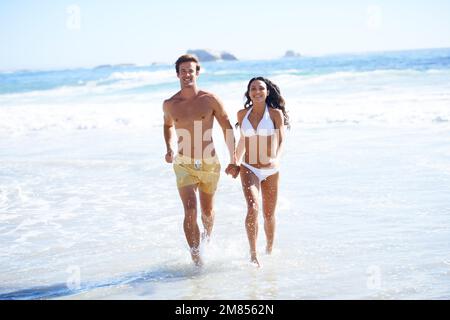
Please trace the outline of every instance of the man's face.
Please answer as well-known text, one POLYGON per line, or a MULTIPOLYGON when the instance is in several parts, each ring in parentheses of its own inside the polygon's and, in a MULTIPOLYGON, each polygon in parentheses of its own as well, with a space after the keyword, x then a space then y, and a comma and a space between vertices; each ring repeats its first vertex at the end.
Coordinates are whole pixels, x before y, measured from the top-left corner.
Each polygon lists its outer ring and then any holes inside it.
POLYGON ((178 75, 177 75, 180 80, 180 83, 182 88, 191 87, 195 85, 196 83, 196 77, 197 79, 199 73, 196 70, 197 64, 194 62, 184 62, 179 65, 179 71, 178 75))

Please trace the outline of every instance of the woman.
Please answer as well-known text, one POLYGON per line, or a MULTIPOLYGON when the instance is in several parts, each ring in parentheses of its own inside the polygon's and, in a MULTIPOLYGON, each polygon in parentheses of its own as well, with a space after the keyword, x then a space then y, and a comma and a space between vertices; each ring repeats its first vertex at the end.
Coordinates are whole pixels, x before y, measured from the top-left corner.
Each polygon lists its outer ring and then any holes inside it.
POLYGON ((247 214, 245 222, 250 248, 251 262, 259 267, 256 251, 256 244, 258 229, 259 194, 262 194, 262 208, 264 216, 264 228, 267 242, 266 247, 266 253, 271 254, 273 245, 275 228, 275 210, 277 201, 279 177, 279 160, 283 147, 285 126, 289 126, 289 120, 285 108, 285 102, 280 93, 279 87, 266 78, 258 77, 250 79, 247 87, 245 108, 239 111, 237 115, 241 133, 236 155, 239 162, 244 154, 244 158, 240 168, 240 174, 242 186, 247 205, 247 214))

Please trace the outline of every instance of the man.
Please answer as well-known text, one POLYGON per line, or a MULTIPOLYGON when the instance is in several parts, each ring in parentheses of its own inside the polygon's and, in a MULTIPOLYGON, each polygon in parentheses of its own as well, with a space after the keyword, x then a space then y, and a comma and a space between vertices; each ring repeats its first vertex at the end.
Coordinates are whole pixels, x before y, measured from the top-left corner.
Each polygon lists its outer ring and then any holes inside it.
POLYGON ((172 163, 176 175, 178 191, 184 207, 184 230, 186 238, 191 250, 191 255, 194 263, 198 266, 202 265, 199 249, 200 241, 200 233, 197 221, 197 188, 199 195, 204 230, 201 239, 209 239, 214 221, 214 215, 213 200, 220 174, 220 164, 214 148, 212 133, 214 117, 221 126, 230 156, 230 163, 224 171, 236 178, 239 173, 239 168, 236 164, 235 153, 235 140, 233 130, 228 117, 221 102, 212 94, 198 89, 196 82, 200 69, 200 64, 196 57, 191 55, 183 55, 175 63, 177 76, 180 81, 181 90, 169 99, 164 101, 163 107, 164 115, 164 135, 167 151, 165 157, 166 162, 172 163), (173 127, 175 127, 178 140, 178 153, 175 157, 172 148, 173 127))

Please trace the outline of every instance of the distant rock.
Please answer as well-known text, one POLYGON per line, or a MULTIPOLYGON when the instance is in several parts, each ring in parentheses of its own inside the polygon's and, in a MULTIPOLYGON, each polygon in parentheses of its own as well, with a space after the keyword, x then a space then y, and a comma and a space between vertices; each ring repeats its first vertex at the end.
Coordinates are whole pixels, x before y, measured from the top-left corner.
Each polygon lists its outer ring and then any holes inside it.
POLYGON ((210 51, 201 49, 197 49, 193 50, 189 50, 188 49, 187 54, 191 54, 196 56, 202 62, 215 61, 221 58, 220 57, 214 53, 210 51))
POLYGON ((116 67, 133 67, 137 66, 133 63, 120 63, 122 64, 113 65, 116 67))
POLYGON ((109 64, 101 65, 94 67, 94 69, 104 69, 118 67, 132 67, 136 66, 135 64, 131 63, 120 63, 122 64, 117 64, 113 65, 109 64))
POLYGON ((220 53, 217 53, 210 50, 203 49, 199 49, 191 50, 191 49, 187 51, 187 54, 192 54, 198 57, 198 59, 202 62, 214 61, 223 60, 238 60, 235 56, 228 52, 224 51, 220 53))
POLYGON ((239 60, 234 55, 228 52, 225 52, 225 51, 221 53, 221 59, 224 60, 230 61, 234 61, 239 60))
POLYGON ((110 68, 113 66, 108 64, 106 65, 100 65, 93 68, 95 69, 101 69, 110 68))
POLYGON ((296 52, 292 50, 287 50, 284 56, 284 58, 294 58, 301 57, 301 54, 296 52))

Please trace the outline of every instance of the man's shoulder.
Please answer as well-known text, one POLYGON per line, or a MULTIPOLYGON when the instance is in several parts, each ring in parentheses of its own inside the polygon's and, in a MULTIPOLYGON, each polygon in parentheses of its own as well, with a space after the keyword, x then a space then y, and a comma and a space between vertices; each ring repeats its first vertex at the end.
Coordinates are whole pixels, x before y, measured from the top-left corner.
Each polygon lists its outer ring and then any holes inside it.
POLYGON ((165 100, 164 99, 164 103, 171 103, 176 101, 180 99, 180 91, 178 91, 178 92, 174 94, 174 95, 169 98, 165 100))
POLYGON ((169 98, 165 100, 164 101, 164 105, 168 104, 169 105, 180 100, 180 92, 178 92, 169 98))
POLYGON ((210 108, 213 108, 211 109, 216 110, 222 106, 222 104, 219 98, 214 94, 213 93, 201 90, 200 92, 199 90, 198 97, 199 101, 201 101, 202 105, 207 106, 210 108))
POLYGON ((213 102, 218 102, 219 100, 219 98, 214 94, 210 92, 202 90, 201 89, 198 93, 198 97, 202 99, 211 100, 213 102))

